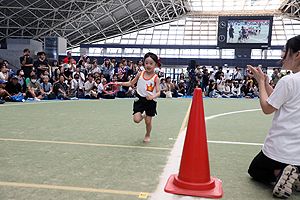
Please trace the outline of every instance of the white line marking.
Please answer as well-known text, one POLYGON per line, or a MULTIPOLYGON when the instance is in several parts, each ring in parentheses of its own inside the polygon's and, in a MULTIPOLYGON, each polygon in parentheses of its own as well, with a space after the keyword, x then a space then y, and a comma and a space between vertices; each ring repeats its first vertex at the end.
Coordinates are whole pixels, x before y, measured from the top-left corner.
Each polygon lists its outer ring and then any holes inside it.
MULTIPOLYGON (((197 198, 189 196, 174 195, 169 193, 164 192, 164 188, 167 182, 167 181, 171 174, 178 174, 181 160, 181 156, 184 143, 185 134, 186 132, 186 127, 179 135, 176 141, 168 159, 168 161, 161 176, 160 177, 160 183, 157 188, 155 192, 151 195, 151 199, 154 200, 158 199, 169 200, 197 200, 203 200, 206 198, 197 198)), ((219 114, 207 117, 205 117, 205 121, 208 120, 221 116, 240 113, 247 112, 258 111, 262 109, 253 109, 251 110, 247 110, 237 111, 219 114)), ((262 145, 264 144, 254 143, 237 142, 219 141, 207 141, 210 143, 234 144, 251 145, 262 145)))
POLYGON ((240 142, 236 142, 222 141, 207 141, 208 143, 212 143, 227 144, 231 144, 246 145, 260 146, 264 146, 263 145, 262 143, 252 143, 240 142))

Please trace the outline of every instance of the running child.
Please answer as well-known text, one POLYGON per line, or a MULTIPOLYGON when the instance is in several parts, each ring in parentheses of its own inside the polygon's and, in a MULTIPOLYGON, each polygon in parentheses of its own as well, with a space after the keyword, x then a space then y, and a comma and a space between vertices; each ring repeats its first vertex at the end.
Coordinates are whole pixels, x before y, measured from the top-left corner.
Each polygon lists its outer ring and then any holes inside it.
POLYGON ((285 76, 279 80, 274 90, 269 84, 269 80, 267 75, 263 73, 260 67, 256 68, 248 65, 248 69, 254 74, 250 76, 257 80, 259 84, 259 91, 260 103, 262 110, 266 115, 275 112, 271 127, 266 137, 262 150, 253 160, 249 167, 248 172, 252 178, 259 181, 272 182, 276 182, 273 191, 273 195, 280 198, 288 198, 292 192, 293 182, 295 185, 295 189, 300 192, 300 179, 299 175, 300 157, 300 125, 299 121, 300 117, 300 35, 299 35, 288 40, 283 53, 281 57, 283 64, 282 68, 290 70, 295 74, 285 76))
POLYGON ((150 134, 152 127, 152 118, 157 114, 156 109, 157 99, 160 95, 160 81, 157 74, 153 71, 156 67, 160 66, 161 59, 157 58, 159 57, 153 53, 150 52, 145 55, 143 60, 144 62, 145 71, 138 72, 134 79, 127 82, 120 82, 116 85, 119 87, 121 86, 134 87, 135 83, 137 83, 137 95, 133 107, 133 115, 134 115, 133 119, 135 123, 140 123, 145 118, 146 129, 146 133, 145 138, 143 142, 150 142, 150 134))

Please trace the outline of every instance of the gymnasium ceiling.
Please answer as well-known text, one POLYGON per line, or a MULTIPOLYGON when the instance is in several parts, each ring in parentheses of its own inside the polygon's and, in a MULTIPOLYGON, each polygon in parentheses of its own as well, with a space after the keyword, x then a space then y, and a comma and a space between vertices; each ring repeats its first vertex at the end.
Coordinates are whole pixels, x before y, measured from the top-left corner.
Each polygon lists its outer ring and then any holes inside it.
POLYGON ((189 15, 254 15, 279 14, 291 18, 300 20, 300 4, 298 0, 196 0, 0 0, 0 43, 5 43, 7 38, 21 38, 34 39, 43 42, 43 37, 62 37, 67 39, 68 47, 71 48, 75 47, 82 43, 92 43, 101 40, 121 35, 176 20, 184 16, 189 15))

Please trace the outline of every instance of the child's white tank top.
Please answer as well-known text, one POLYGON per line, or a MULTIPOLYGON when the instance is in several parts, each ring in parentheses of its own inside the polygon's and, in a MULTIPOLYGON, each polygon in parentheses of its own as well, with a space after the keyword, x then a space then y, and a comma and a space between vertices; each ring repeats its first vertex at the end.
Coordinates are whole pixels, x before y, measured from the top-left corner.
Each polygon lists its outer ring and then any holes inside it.
POLYGON ((155 82, 158 77, 157 74, 154 73, 152 77, 148 79, 145 79, 145 71, 142 71, 140 74, 137 84, 137 92, 140 96, 145 97, 147 95, 151 95, 151 96, 155 94, 156 92, 156 86, 155 82))

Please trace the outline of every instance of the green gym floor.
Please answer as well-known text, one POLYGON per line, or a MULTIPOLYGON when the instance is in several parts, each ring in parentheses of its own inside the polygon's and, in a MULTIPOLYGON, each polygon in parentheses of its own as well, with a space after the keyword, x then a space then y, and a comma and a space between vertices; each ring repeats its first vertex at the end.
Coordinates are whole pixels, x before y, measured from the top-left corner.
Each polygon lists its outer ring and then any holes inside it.
MULTIPOLYGON (((132 121, 132 109, 133 99, 96 100, 51 101, 16 103, 6 103, 0 106, 1 117, 0 122, 0 200, 10 200, 46 200, 50 199, 65 200, 87 200, 100 199, 110 200, 115 199, 119 200, 148 199, 160 200, 175 199, 202 199, 204 198, 169 194, 163 191, 166 180, 172 173, 178 174, 180 159, 191 98, 180 98, 176 99, 158 99, 157 116, 153 118, 153 126, 150 143, 143 143, 145 128, 144 123, 136 124, 132 121)), ((261 149, 272 120, 273 115, 266 116, 259 109, 259 99, 213 99, 203 98, 206 120, 206 130, 207 134, 211 176, 222 180, 224 195, 222 199, 254 200, 267 199, 277 199, 272 196, 273 184, 264 184, 253 181, 247 173, 248 167, 252 159, 261 149)), ((289 199, 293 200, 300 199, 300 194, 294 191, 289 199)))

